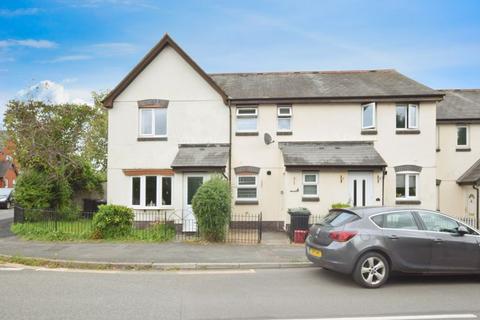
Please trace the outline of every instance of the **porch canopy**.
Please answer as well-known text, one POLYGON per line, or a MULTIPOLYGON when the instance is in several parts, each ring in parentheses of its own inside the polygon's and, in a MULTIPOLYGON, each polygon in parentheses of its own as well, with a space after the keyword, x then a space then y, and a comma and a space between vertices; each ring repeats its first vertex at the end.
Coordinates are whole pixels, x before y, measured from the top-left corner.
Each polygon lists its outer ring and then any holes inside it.
POLYGON ((283 154, 284 164, 287 170, 325 168, 347 168, 368 169, 383 168, 387 166, 386 162, 374 148, 373 142, 365 141, 328 141, 326 142, 280 142, 279 147, 283 154))
POLYGON ((463 185, 479 185, 480 183, 480 158, 476 163, 465 172, 457 181, 458 184, 463 185))
POLYGON ((177 171, 224 171, 227 165, 229 152, 229 144, 180 144, 179 149, 174 160, 173 161, 171 167, 177 171))

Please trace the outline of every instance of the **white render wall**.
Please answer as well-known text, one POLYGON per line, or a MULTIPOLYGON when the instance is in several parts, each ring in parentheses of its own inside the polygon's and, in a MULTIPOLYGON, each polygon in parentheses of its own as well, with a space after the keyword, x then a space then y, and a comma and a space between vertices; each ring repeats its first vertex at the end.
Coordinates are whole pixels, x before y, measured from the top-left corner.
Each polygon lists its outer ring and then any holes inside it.
MULTIPOLYGON (((117 204, 130 205, 131 189, 130 177, 124 175, 121 169, 169 169, 180 144, 203 143, 228 143, 229 112, 220 95, 174 50, 167 46, 137 77, 115 100, 113 106, 108 113, 109 122, 108 165, 108 202, 117 204), (139 116, 137 101, 146 99, 165 99, 169 100, 167 115, 167 131, 168 141, 137 141, 139 116)), ((172 202, 175 209, 182 209, 182 193, 183 177, 182 173, 176 173, 173 180, 172 202)))
POLYGON ((461 186, 456 183, 457 179, 477 161, 480 159, 480 124, 469 124, 470 152, 456 152, 457 124, 446 124, 438 123, 438 140, 439 150, 436 154, 437 158, 437 178, 441 180, 439 198, 440 210, 450 215, 461 217, 472 214, 472 210, 471 199, 472 195, 476 200, 476 191, 469 185, 461 186))
MULTIPOLYGON (((307 207, 315 214, 326 214, 332 203, 349 201, 348 174, 347 170, 321 170, 319 178, 320 202, 301 202, 301 193, 290 192, 301 186, 301 172, 286 172, 278 142, 285 141, 373 141, 375 148, 388 164, 385 180, 385 206, 395 206, 395 186, 396 180, 394 167, 401 165, 417 165, 422 167, 419 179, 419 199, 423 208, 436 209, 436 193, 435 189, 436 175, 435 134, 436 104, 432 102, 419 103, 419 128, 421 133, 417 135, 400 135, 395 133, 395 103, 377 103, 377 135, 361 135, 361 105, 357 103, 335 103, 311 105, 293 105, 292 130, 294 135, 288 136, 277 135, 277 105, 259 105, 258 110, 258 136, 235 136, 235 112, 232 112, 233 131, 232 168, 240 166, 253 166, 260 167, 258 194, 259 205, 235 205, 233 209, 235 213, 263 213, 263 220, 283 220, 289 207, 307 207), (275 142, 267 146, 263 141, 264 132, 271 134, 275 142), (266 171, 271 171, 271 176, 267 175, 266 171), (339 181, 343 175, 343 184, 339 181)), ((381 198, 381 175, 379 171, 373 173, 374 199, 381 198)), ((236 179, 233 179, 234 194, 236 190, 236 179)), ((382 205, 379 200, 375 205, 382 205)))

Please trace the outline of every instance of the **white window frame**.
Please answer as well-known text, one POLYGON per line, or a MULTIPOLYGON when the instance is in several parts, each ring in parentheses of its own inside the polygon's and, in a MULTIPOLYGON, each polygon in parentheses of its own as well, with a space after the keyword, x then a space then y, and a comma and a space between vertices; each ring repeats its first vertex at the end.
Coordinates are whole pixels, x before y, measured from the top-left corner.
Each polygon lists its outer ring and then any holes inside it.
POLYGON ((277 108, 277 131, 280 132, 292 132, 292 106, 278 105, 277 108), (281 119, 289 119, 290 121, 290 128, 288 129, 281 129, 279 125, 279 120, 281 119), (289 113, 288 114, 284 114, 279 111, 282 109, 288 109, 289 111, 289 113))
POLYGON ((319 196, 319 173, 317 172, 302 172, 302 197, 312 197, 314 198, 319 196), (304 191, 304 186, 312 186, 312 185, 316 186, 316 190, 317 190, 316 194, 305 194, 304 191), (308 175, 313 175, 316 177, 315 182, 309 182, 305 181, 305 177, 308 175))
POLYGON ((255 119, 255 127, 257 127, 253 130, 242 130, 238 129, 238 124, 236 120, 236 132, 245 132, 249 133, 254 132, 258 132, 258 107, 248 107, 244 106, 246 107, 237 107, 236 112, 236 119, 247 118, 255 119), (240 110, 254 110, 254 113, 250 114, 240 114, 240 110))
POLYGON ((129 206, 135 209, 159 209, 172 208, 174 201, 174 181, 173 176, 149 175, 144 175, 140 176, 130 176, 130 187, 129 206), (156 206, 147 206, 145 202, 146 200, 146 176, 150 177, 152 176, 156 177, 156 196, 157 202, 156 206), (162 185, 162 178, 171 178, 171 205, 165 205, 161 204, 163 200, 162 197, 163 186, 162 185), (140 205, 133 205, 133 178, 140 178, 140 205))
POLYGON ((166 114, 165 122, 165 131, 166 133, 162 135, 155 134, 155 110, 164 110, 167 114, 167 109, 165 108, 139 108, 139 126, 138 131, 139 137, 167 137, 168 131, 168 124, 167 126, 168 118, 166 114), (149 111, 151 114, 152 119, 151 122, 152 129, 151 133, 142 133, 143 115, 143 111, 149 111))
POLYGON ((237 183, 236 200, 240 202, 244 201, 248 202, 249 201, 258 201, 258 175, 241 175, 237 176, 237 183), (238 197, 238 190, 241 189, 251 189, 253 188, 257 189, 256 190, 256 197, 254 198, 244 198, 238 197), (255 183, 246 185, 245 184, 241 185, 240 182, 240 178, 242 178, 243 177, 251 177, 255 178, 255 183))
POLYGON ((376 128, 376 103, 374 102, 370 102, 372 103, 362 104, 361 107, 361 123, 362 129, 367 130, 371 130, 376 128), (365 108, 369 107, 371 106, 373 107, 373 111, 372 116, 373 114, 372 125, 370 126, 365 126, 364 123, 365 118, 364 117, 364 112, 365 108))
POLYGON ((415 200, 419 199, 419 172, 407 171, 403 172, 396 172, 395 179, 397 179, 398 174, 399 175, 403 175, 405 180, 405 197, 398 197, 396 193, 396 180, 395 181, 395 194, 396 200, 415 200), (415 179, 416 195, 414 196, 410 196, 409 193, 409 177, 414 175, 415 179))
POLYGON ((456 142, 456 148, 460 149, 465 148, 469 148, 470 144, 470 139, 469 126, 467 125, 457 125, 456 127, 457 131, 456 142), (464 145, 458 145, 458 129, 460 129, 461 128, 465 128, 466 130, 466 144, 464 145))
POLYGON ((417 104, 406 104, 398 103, 400 104, 396 104, 395 113, 395 120, 396 118, 397 112, 397 108, 400 107, 405 107, 406 109, 405 126, 403 127, 396 127, 397 130, 415 130, 419 128, 419 105, 417 104), (416 118, 415 125, 412 125, 411 120, 410 113, 410 109, 415 107, 416 111, 416 118))

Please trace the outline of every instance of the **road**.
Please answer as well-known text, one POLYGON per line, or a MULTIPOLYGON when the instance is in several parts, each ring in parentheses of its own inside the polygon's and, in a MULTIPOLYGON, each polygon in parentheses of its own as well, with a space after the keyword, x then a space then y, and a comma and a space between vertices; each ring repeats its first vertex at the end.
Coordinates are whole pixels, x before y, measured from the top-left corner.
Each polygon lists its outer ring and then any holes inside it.
POLYGON ((480 282, 478 277, 458 277, 438 278, 409 277, 395 278, 381 289, 373 290, 359 288, 347 277, 323 270, 313 268, 297 269, 177 272, 132 272, 66 271, 2 267, 0 271, 0 319, 121 319, 310 319, 320 319, 336 317, 354 317, 395 316, 387 319, 436 319, 432 315, 447 315, 473 319, 480 315, 480 282))

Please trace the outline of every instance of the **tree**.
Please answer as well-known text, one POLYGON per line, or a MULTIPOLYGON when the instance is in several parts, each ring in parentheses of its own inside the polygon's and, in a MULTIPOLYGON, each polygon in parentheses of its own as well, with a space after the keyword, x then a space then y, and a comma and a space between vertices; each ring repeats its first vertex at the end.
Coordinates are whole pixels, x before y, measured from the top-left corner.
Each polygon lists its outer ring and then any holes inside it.
MULTIPOLYGON (((50 198, 48 202, 51 208, 60 209, 70 206, 73 194, 78 191, 101 191, 101 182, 105 179, 107 139, 107 114, 99 102, 104 95, 94 93, 95 105, 91 106, 84 104, 63 104, 57 105, 36 101, 9 101, 5 115, 4 123, 9 137, 15 145, 15 151, 14 155, 21 168, 31 176, 35 176, 35 171, 40 173, 46 180, 46 184, 50 186, 50 198)), ((24 188, 21 174, 17 183, 20 189, 24 188)), ((31 178, 28 186, 33 186, 31 178)), ((33 201, 33 203, 44 203, 41 201, 33 201)), ((35 194, 34 191, 27 194, 35 194)), ((24 203, 28 206, 32 203, 24 203)))

